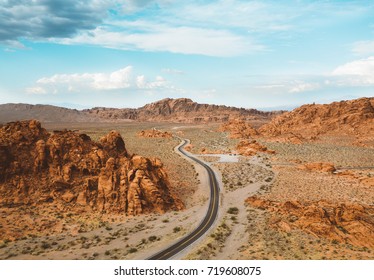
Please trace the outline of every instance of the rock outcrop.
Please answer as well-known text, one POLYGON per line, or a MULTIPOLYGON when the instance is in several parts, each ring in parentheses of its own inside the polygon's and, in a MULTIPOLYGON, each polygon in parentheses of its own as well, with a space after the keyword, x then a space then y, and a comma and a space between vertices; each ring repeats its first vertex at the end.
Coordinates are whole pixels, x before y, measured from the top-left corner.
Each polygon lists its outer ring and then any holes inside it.
POLYGON ((323 162, 315 162, 311 163, 308 163, 299 165, 297 169, 310 171, 321 172, 332 173, 336 171, 336 170, 335 166, 331 163, 323 162))
POLYGON ((255 140, 242 140, 237 144, 236 149, 237 153, 244 156, 253 156, 257 154, 259 152, 271 154, 275 154, 275 151, 268 149, 266 146, 262 145, 255 140))
POLYGON ((151 138, 171 138, 173 137, 172 133, 170 133, 166 131, 161 131, 156 129, 153 129, 149 130, 143 130, 137 134, 138 137, 151 138))
POLYGON ((374 145, 374 98, 359 98, 361 99, 337 102, 323 105, 317 104, 304 105, 290 112, 285 113, 275 118, 269 123, 262 126, 259 131, 262 136, 284 139, 292 139, 297 142, 304 141, 313 141, 325 136, 337 136, 341 138, 348 137, 352 138, 357 144, 365 145, 374 145))
POLYGON ((219 131, 225 132, 229 132, 230 134, 230 138, 236 139, 240 139, 242 138, 247 139, 251 137, 258 136, 258 133, 256 129, 252 127, 253 126, 244 120, 240 119, 236 119, 225 123, 220 126, 219 131))
POLYGON ((8 123, 0 128, 0 207, 16 207, 22 205, 40 205, 44 203, 55 204, 63 209, 80 207, 88 210, 110 213, 120 213, 132 215, 156 211, 161 213, 171 209, 175 210, 183 208, 182 203, 169 192, 169 184, 167 175, 160 160, 155 158, 150 159, 136 155, 131 155, 127 152, 124 141, 118 131, 112 131, 98 142, 93 142, 87 134, 80 134, 70 131, 56 131, 52 134, 48 133, 36 120, 8 123))
POLYGON ((326 238, 332 241, 351 244, 362 247, 374 248, 374 207, 366 206, 356 203, 340 203, 339 205, 325 201, 310 202, 288 201, 284 203, 261 199, 256 197, 249 197, 246 201, 250 206, 266 210, 270 212, 271 216, 269 223, 273 227, 286 232, 297 229, 303 230, 305 232, 320 238, 326 238))

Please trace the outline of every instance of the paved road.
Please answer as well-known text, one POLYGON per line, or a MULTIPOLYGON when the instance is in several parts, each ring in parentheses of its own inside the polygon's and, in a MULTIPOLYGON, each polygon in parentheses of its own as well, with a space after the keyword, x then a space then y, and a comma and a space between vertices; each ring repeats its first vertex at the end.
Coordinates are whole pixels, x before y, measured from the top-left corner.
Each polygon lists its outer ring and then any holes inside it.
POLYGON ((213 224, 217 216, 219 204, 219 187, 218 182, 213 171, 210 167, 200 160, 186 153, 183 148, 188 142, 188 140, 183 140, 183 144, 178 147, 179 152, 201 165, 206 169, 209 178, 210 196, 209 207, 206 215, 199 226, 192 232, 186 236, 176 243, 156 254, 150 257, 149 260, 165 260, 170 258, 184 249, 196 241, 208 231, 208 230, 213 224))

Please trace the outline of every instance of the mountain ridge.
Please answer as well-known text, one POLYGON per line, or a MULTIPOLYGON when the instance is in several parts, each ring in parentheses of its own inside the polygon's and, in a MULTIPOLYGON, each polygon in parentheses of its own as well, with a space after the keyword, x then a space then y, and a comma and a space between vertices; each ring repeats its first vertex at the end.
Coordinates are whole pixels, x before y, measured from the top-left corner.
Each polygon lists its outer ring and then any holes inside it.
POLYGON ((124 121, 153 121, 157 122, 162 121, 185 123, 224 122, 230 119, 243 118, 250 120, 269 121, 273 116, 278 115, 284 111, 276 111, 266 112, 255 109, 248 109, 222 105, 206 104, 202 104, 195 102, 188 98, 180 98, 176 99, 166 98, 155 102, 150 103, 138 108, 119 108, 97 107, 82 110, 72 109, 51 105, 15 103, 0 104, 0 122, 7 123, 5 122, 27 119, 37 119, 43 122, 103 122, 107 121, 111 122, 124 121))

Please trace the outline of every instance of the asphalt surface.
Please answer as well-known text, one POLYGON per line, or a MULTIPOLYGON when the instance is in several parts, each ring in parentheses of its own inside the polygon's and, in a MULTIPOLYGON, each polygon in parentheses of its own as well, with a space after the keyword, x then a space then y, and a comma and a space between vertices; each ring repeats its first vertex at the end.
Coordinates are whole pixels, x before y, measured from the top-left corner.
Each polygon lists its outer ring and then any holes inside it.
POLYGON ((219 205, 219 187, 218 182, 214 173, 212 169, 206 164, 200 160, 186 153, 183 148, 188 142, 187 140, 183 140, 183 144, 178 147, 179 152, 196 162, 204 167, 208 174, 210 191, 210 197, 209 206, 206 214, 204 218, 200 224, 196 229, 180 240, 167 248, 156 254, 147 259, 151 260, 164 260, 168 259, 172 257, 196 241, 206 233, 213 224, 217 217, 219 205))

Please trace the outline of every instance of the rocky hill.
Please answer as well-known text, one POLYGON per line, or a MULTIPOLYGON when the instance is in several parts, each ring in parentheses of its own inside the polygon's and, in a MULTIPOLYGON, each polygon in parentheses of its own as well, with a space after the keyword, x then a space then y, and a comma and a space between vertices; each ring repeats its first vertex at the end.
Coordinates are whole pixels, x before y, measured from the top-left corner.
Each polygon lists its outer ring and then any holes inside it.
POLYGON ((86 122, 97 121, 97 118, 94 118, 81 111, 60 107, 49 105, 41 105, 19 104, 10 103, 8 104, 0 104, 0 123, 4 123, 13 121, 31 119, 36 119, 42 122, 53 122, 57 123, 66 122, 86 122))
POLYGON ((270 123, 266 124, 259 129, 260 134, 267 137, 293 138, 299 141, 306 140, 317 140, 322 137, 335 136, 351 138, 358 143, 374 144, 372 142, 374 138, 374 98, 361 98, 359 99, 346 101, 334 102, 330 104, 314 104, 304 105, 290 112, 287 112, 273 119, 270 123))
POLYGON ((21 121, 9 123, 0 127, 0 207, 18 207, 24 205, 42 206, 47 205, 55 205, 61 209, 84 209, 88 211, 98 211, 104 213, 115 213, 133 215, 151 212, 157 212, 161 213, 171 209, 177 210, 183 207, 182 203, 169 192, 169 184, 167 175, 160 160, 156 158, 147 158, 137 155, 130 155, 126 149, 125 143, 118 131, 112 131, 98 142, 92 141, 88 135, 80 134, 70 131, 56 131, 52 134, 47 132, 37 120, 21 121))
POLYGON ((240 119, 250 120, 254 123, 262 124, 268 122, 272 117, 280 114, 280 111, 268 112, 259 111, 255 109, 247 109, 218 105, 200 104, 186 98, 173 99, 167 98, 144 106, 136 109, 132 108, 113 108, 97 107, 90 109, 80 110, 70 109, 48 105, 13 104, 13 103, 0 105, 0 123, 28 119, 35 119, 42 122, 52 122, 56 123, 67 122, 97 122, 140 121, 194 123, 215 122, 224 122, 233 119, 242 118, 240 119))
POLYGON ((190 99, 185 98, 173 99, 167 98, 144 106, 140 108, 136 109, 95 108, 83 111, 91 115, 89 116, 99 117, 103 119, 113 119, 117 120, 124 119, 128 119, 142 121, 165 121, 190 123, 203 122, 223 122, 232 119, 242 118, 268 121, 268 120, 279 112, 264 112, 253 109, 247 109, 217 105, 201 104, 194 102, 190 99))

